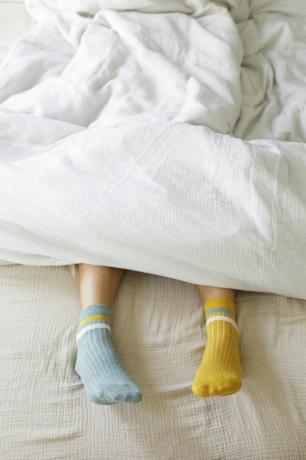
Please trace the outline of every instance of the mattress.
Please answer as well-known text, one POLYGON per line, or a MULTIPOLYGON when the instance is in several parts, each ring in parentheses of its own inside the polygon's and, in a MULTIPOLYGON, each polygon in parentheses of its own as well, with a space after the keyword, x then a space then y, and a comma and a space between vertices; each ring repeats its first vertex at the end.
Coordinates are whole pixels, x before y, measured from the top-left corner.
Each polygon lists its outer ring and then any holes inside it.
MULTIPOLYGON (((200 299, 194 287, 184 282, 138 272, 127 272, 114 306, 113 342, 126 370, 143 391, 143 402, 134 406, 98 406, 88 402, 84 389, 73 369, 75 357, 75 336, 80 307, 78 296, 78 272, 73 266, 51 267, 34 267, 19 265, 1 266, 0 271, 0 308, 2 319, 0 326, 0 457, 6 460, 97 459, 195 459, 304 459, 306 450, 306 301, 255 292, 239 292, 237 301, 241 356, 244 375, 242 389, 232 396, 200 398, 191 393, 192 378, 200 362, 206 341, 205 324, 200 299)), ((273 88, 277 74, 273 66, 273 53, 269 46, 282 43, 286 27, 277 26, 272 34, 267 33, 263 23, 264 48, 256 40, 243 44, 251 51, 244 56, 242 79, 245 90, 242 114, 236 126, 236 134, 250 139, 260 135, 270 138, 297 138, 305 140, 303 131, 290 133, 290 93, 271 106, 259 102, 262 88, 269 93, 269 101, 276 97, 273 88), (254 61, 264 59, 267 71, 259 88, 252 86, 252 73, 256 71, 254 61), (287 132, 280 132, 277 123, 281 116, 289 121, 287 132)), ((0 35, 1 57, 5 55, 12 43, 32 25, 21 2, 0 2, 0 35)), ((256 17, 241 18, 241 31, 252 27, 256 38, 256 17)), ((267 2, 261 1, 258 14, 264 15, 267 2)), ((280 20, 285 22, 286 15, 280 15, 280 20)), ((295 80, 292 74, 287 85, 295 80)), ((236 13, 243 14, 243 6, 236 13)))

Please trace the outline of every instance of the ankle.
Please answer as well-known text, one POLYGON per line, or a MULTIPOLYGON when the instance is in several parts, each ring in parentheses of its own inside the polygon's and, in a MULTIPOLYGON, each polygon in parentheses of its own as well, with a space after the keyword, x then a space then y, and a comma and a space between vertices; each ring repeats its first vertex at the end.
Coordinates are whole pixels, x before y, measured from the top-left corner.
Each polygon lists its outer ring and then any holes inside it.
POLYGON ((234 303, 235 299, 235 290, 226 288, 221 288, 212 286, 196 285, 202 301, 203 303, 204 304, 211 299, 216 298, 224 298, 231 299, 234 303))

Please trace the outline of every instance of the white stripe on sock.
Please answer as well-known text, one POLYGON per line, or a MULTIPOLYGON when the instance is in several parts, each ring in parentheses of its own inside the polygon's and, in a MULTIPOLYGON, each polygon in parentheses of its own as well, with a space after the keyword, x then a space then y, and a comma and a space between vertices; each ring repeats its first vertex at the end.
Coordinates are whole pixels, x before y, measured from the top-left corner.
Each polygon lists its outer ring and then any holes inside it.
POLYGON ((76 336, 76 342, 87 332, 94 329, 106 329, 111 330, 111 326, 107 324, 101 323, 97 324, 95 324, 89 325, 80 331, 76 336))
POLYGON ((212 316, 214 317, 210 317, 206 322, 206 328, 211 322, 219 320, 227 321, 234 326, 239 335, 239 332, 236 323, 231 318, 224 316, 212 316))

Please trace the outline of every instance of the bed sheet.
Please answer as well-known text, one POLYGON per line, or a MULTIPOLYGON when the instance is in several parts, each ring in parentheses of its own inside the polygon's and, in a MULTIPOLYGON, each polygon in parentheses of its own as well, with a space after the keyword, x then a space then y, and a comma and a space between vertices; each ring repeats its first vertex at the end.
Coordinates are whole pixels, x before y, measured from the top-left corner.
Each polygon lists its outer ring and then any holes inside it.
MULTIPOLYGON (((105 460, 122 459, 131 460, 182 459, 304 459, 306 449, 306 301, 258 293, 240 292, 238 296, 238 324, 241 334, 241 357, 244 374, 242 390, 230 397, 200 398, 193 395, 190 388, 206 342, 204 319, 199 297, 192 286, 183 282, 136 272, 129 272, 124 279, 114 307, 113 341, 125 368, 144 392, 143 402, 135 406, 98 406, 87 402, 82 385, 73 370, 75 355, 75 335, 79 310, 77 271, 71 267, 32 267, 13 265, 0 267, 0 308, 2 320, 0 326, 0 457, 6 460, 88 459, 105 460)), ((0 41, 2 58, 16 37, 21 35, 31 24, 21 2, 0 2, 0 41)))
POLYGON ((192 394, 191 387, 193 376, 200 361, 206 339, 200 301, 193 287, 182 282, 135 272, 127 272, 114 307, 113 341, 125 368, 144 393, 144 400, 136 406, 100 406, 88 403, 82 385, 73 370, 75 355, 74 342, 79 312, 77 272, 71 271, 70 267, 32 267, 15 265, 8 267, 0 267, 0 305, 2 320, 0 326, 0 356, 1 458, 8 460, 38 460, 61 459, 65 460, 162 459, 194 460, 213 459, 305 459, 306 438, 305 429, 306 418, 305 363, 306 335, 305 302, 277 296, 242 292, 238 296, 238 323, 241 334, 241 358, 244 372, 243 385, 240 391, 232 396, 200 398, 192 394))

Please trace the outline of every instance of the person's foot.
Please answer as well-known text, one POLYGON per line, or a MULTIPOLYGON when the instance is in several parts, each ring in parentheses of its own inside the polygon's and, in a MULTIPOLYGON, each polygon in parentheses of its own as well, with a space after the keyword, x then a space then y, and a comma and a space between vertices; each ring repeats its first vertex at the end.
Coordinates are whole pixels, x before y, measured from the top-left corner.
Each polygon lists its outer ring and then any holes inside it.
POLYGON ((232 394, 238 391, 241 387, 241 369, 239 349, 239 333, 235 321, 235 306, 233 300, 226 298, 218 298, 214 299, 210 299, 205 303, 206 325, 208 340, 200 366, 197 371, 192 387, 193 394, 204 397, 213 396, 223 396, 232 394))
POLYGON ((80 377, 85 387, 87 395, 90 401, 98 404, 107 405, 119 403, 138 403, 142 398, 142 394, 137 385, 133 382, 122 368, 118 357, 113 347, 110 334, 111 330, 111 308, 101 304, 89 306, 81 313, 77 339, 77 357, 75 367, 75 371, 80 377))

